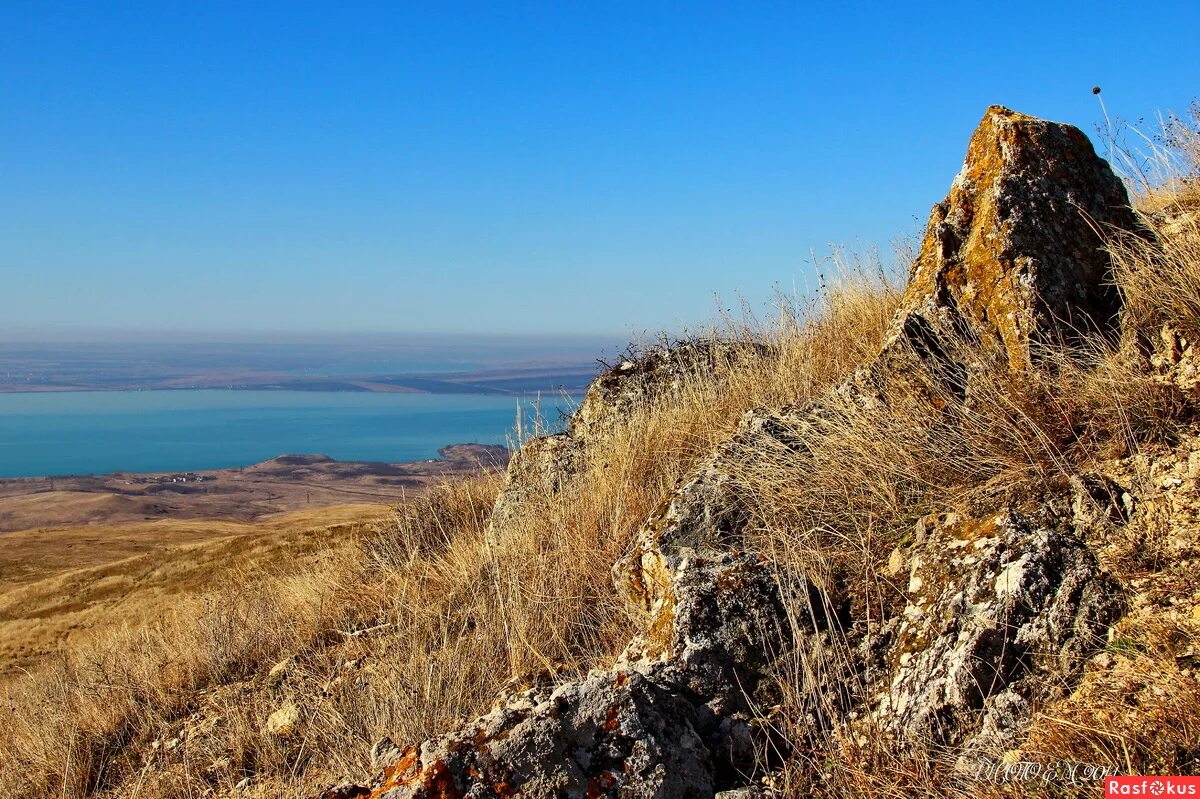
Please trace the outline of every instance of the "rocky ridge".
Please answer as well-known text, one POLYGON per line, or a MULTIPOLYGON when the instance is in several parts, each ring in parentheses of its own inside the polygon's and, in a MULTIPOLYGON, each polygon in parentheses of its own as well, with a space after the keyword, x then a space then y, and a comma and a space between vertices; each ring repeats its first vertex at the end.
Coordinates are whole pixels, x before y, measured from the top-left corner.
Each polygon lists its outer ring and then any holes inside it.
MULTIPOLYGON (((830 588, 800 577, 784 585, 766 558, 744 550, 745 514, 729 464, 748 449, 771 447, 806 457, 798 429, 819 427, 845 403, 871 407, 904 396, 970 398, 973 376, 984 359, 999 359, 1015 372, 1037 368, 1040 348, 1114 334, 1120 313, 1099 231, 1137 229, 1123 188, 1080 131, 992 106, 972 138, 964 165, 945 200, 935 206, 895 322, 880 355, 814 406, 748 413, 736 433, 683 481, 637 534, 633 548, 613 568, 616 587, 643 629, 610 670, 596 671, 578 681, 504 697, 493 711, 440 737, 401 750, 382 746, 379 778, 370 786, 342 786, 336 795, 402 799, 444 797, 743 797, 761 790, 765 731, 755 723, 755 696, 771 663, 784 651, 819 649, 837 636, 855 646, 843 669, 810 688, 826 698, 807 721, 816 733, 832 725, 857 725, 866 733, 891 735, 900 746, 953 746, 968 759, 973 751, 1001 751, 1016 745, 1036 704, 1063 696, 1080 678, 1127 604, 1121 588, 1105 575, 1084 530, 1121 511, 1120 491, 1095 491, 1096 479, 1081 477, 1035 511, 1000 502, 973 515, 941 514, 925 519, 888 568, 906 580, 900 612, 864 633, 843 615, 830 588)), ((497 535, 533 479, 555 487, 569 479, 592 431, 670 383, 680 364, 709 363, 722 352, 709 346, 625 362, 598 379, 565 433, 528 443, 514 458, 491 524, 497 535)), ((1178 356, 1162 355, 1162 371, 1183 375, 1178 356)))

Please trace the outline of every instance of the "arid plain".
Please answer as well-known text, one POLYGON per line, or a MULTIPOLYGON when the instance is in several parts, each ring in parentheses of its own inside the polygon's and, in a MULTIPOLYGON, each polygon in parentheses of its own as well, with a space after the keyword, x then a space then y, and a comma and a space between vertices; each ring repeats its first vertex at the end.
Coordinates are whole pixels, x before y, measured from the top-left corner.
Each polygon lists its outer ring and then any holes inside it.
POLYGON ((315 455, 282 456, 245 468, 205 471, 0 480, 0 649, 0 682, 57 651, 68 639, 114 625, 137 626, 155 617, 166 601, 207 590, 217 576, 250 579, 285 564, 317 557, 335 542, 349 540, 370 526, 389 518, 394 507, 439 480, 505 466, 507 449, 485 445, 454 445, 441 449, 441 458, 407 463, 342 462, 315 455))

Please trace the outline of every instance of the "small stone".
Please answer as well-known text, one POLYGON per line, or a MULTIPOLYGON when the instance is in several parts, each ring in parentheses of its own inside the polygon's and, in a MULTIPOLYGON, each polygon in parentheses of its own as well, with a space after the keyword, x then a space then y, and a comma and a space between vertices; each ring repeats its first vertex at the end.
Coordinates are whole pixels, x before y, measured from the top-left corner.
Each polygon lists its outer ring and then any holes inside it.
POLYGON ((290 670, 293 664, 293 659, 289 657, 279 662, 272 666, 267 675, 267 679, 269 683, 274 683, 281 682, 290 670))
POLYGON ((900 549, 896 548, 891 552, 887 565, 887 571, 890 576, 897 576, 905 567, 906 563, 904 555, 900 549))
POLYGON ((294 733, 301 717, 299 709, 292 700, 288 700, 268 717, 265 728, 268 733, 276 737, 287 737, 294 733))

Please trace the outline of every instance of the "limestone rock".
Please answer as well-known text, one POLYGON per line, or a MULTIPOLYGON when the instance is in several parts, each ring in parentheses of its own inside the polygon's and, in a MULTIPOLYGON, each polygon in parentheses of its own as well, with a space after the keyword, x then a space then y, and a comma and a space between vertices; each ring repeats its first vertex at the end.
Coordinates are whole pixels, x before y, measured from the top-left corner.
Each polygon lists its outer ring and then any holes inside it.
POLYGON ((1100 231, 1132 231, 1139 228, 1123 185, 1078 128, 1030 117, 999 106, 990 107, 970 140, 965 161, 946 198, 933 208, 918 258, 912 267, 892 336, 908 338, 914 344, 928 343, 928 332, 943 337, 961 335, 984 346, 998 344, 1014 368, 1024 368, 1036 359, 1036 346, 1069 341, 1080 333, 1113 329, 1120 301, 1111 279, 1111 259, 1104 249, 1100 231))
MULTIPOLYGON (((371 796, 392 799, 529 796, 705 799, 752 783, 756 740, 749 719, 754 691, 775 656, 785 648, 819 646, 830 629, 846 630, 848 620, 832 618, 829 598, 799 575, 785 597, 770 564, 743 551, 742 530, 749 517, 731 466, 748 452, 770 450, 773 457, 806 457, 806 442, 839 412, 833 401, 802 408, 751 411, 733 436, 681 483, 639 531, 633 549, 613 567, 618 590, 645 625, 613 669, 552 689, 534 689, 448 734, 407 749, 380 777, 371 796), (787 607, 808 609, 788 619, 787 607)), ((1135 227, 1123 187, 1078 130, 992 107, 972 138, 965 163, 946 200, 935 207, 896 320, 879 357, 830 393, 838 401, 886 403, 889 391, 928 384, 965 395, 975 356, 997 354, 1015 371, 1035 365, 1039 347, 1112 328, 1119 301, 1107 281, 1111 265, 1094 226, 1135 227)), ((983 522, 942 524, 899 563, 911 569, 908 603, 889 640, 868 641, 865 650, 888 661, 874 685, 875 719, 902 739, 917 737, 955 744, 984 737, 1000 740, 1024 720, 1030 703, 1078 671, 1115 611, 1116 599, 1087 549, 1073 537, 1009 513, 983 522)), ((533 442, 515 456, 493 519, 493 534, 531 488, 549 495, 561 490, 605 427, 679 385, 688 370, 709 369, 755 351, 740 345, 713 344, 660 350, 617 365, 595 381, 565 433, 533 442)), ((809 692, 835 694, 831 714, 863 696, 859 688, 836 684, 862 676, 818 675, 809 692)))
POLYGON ((593 674, 581 682, 565 685, 546 695, 528 694, 450 734, 410 750, 385 772, 385 779, 372 795, 381 799, 430 799, 448 796, 458 797, 557 796, 583 799, 590 796, 664 797, 713 796, 714 790, 710 755, 691 724, 691 709, 682 698, 633 670, 593 674))
POLYGON ((1011 510, 986 519, 942 518, 912 554, 907 590, 908 597, 884 671, 889 675, 876 717, 895 736, 917 744, 960 745, 974 738, 973 744, 1001 748, 1029 715, 1030 703, 1054 698, 1080 674, 1087 659, 1104 646, 1106 631, 1121 609, 1118 588, 1101 573, 1093 553, 1081 541, 1054 528, 1035 525, 1011 510))
POLYGON ((630 798, 711 797, 720 788, 735 787, 755 766, 754 734, 748 723, 750 708, 747 703, 775 647, 784 642, 783 607, 773 573, 758 556, 721 553, 687 558, 668 576, 667 597, 656 623, 632 644, 612 671, 595 671, 583 680, 551 688, 536 688, 506 700, 490 713, 449 734, 407 750, 388 767, 371 796, 392 799, 424 799, 428 797, 504 797, 509 795, 630 798))
POLYGON ((717 447, 652 514, 639 531, 630 550, 613 566, 614 584, 632 611, 654 617, 656 605, 663 603, 663 588, 669 583, 665 576, 679 567, 681 558, 690 552, 717 551, 742 548, 741 532, 749 517, 734 478, 736 471, 732 466, 747 452, 782 449, 796 455, 804 446, 795 433, 812 425, 818 412, 811 409, 774 411, 755 409, 744 415, 731 439, 717 447))
POLYGON ((573 437, 582 439, 662 396, 680 388, 688 378, 709 373, 714 370, 763 353, 767 347, 758 343, 698 339, 652 348, 636 358, 626 358, 597 377, 590 385, 584 399, 570 421, 570 432, 573 437))
POLYGON ((1083 333, 1107 330, 1114 324, 1120 301, 1110 283, 1111 263, 1097 229, 1138 229, 1125 189, 1080 130, 992 106, 972 136, 964 165, 946 198, 934 208, 898 312, 878 357, 830 392, 829 401, 802 408, 750 411, 742 420, 735 435, 686 478, 640 531, 632 551, 614 568, 618 587, 626 600, 648 612, 661 561, 681 548, 736 545, 747 517, 732 478, 735 463, 747 453, 770 450, 804 457, 804 432, 820 428, 841 402, 877 407, 907 392, 941 405, 947 397, 965 397, 973 362, 988 353, 1004 358, 1015 371, 1032 366, 1038 346, 1067 341, 1083 333))
POLYGON ((296 731, 301 719, 301 714, 299 709, 293 701, 289 700, 271 713, 266 721, 264 729, 270 735, 282 738, 290 736, 296 731))

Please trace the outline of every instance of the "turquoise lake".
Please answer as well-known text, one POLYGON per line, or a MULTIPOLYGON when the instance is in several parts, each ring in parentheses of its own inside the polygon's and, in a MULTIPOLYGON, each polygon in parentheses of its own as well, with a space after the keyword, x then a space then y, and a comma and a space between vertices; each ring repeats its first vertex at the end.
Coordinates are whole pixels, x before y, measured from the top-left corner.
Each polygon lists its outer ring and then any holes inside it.
MULTIPOLYGON (((453 443, 506 444, 513 432, 519 399, 511 396, 262 391, 184 390, 0 394, 0 477, 78 475, 116 472, 179 471, 226 468, 248 465, 283 454, 323 454, 339 460, 409 461, 436 457, 438 448, 453 443)), ((568 398, 541 400, 541 412, 551 422, 558 422, 560 409, 572 404, 568 398)), ((519 400, 526 420, 533 416, 532 400, 519 400)))

